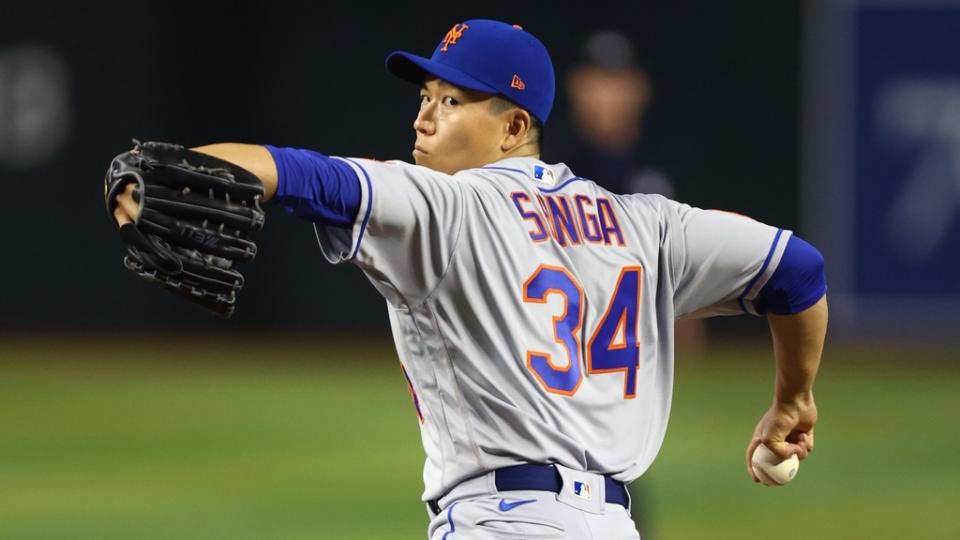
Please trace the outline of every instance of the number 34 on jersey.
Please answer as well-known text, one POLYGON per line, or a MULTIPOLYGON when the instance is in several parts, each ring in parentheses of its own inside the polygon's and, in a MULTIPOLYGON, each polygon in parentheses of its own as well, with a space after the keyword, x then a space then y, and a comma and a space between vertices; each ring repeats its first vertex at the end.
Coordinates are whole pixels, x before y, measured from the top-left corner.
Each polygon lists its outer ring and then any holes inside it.
POLYGON ((576 394, 584 376, 584 367, 588 375, 619 376, 623 378, 623 399, 635 399, 640 355, 639 328, 639 316, 643 269, 639 266, 627 266, 622 268, 605 310, 596 327, 590 330, 586 348, 582 347, 585 302, 582 286, 566 268, 541 264, 523 284, 523 303, 545 304, 551 295, 558 295, 563 300, 563 311, 552 318, 552 330, 555 342, 561 344, 567 355, 567 362, 555 362, 551 353, 532 350, 526 351, 526 366, 548 392, 569 396, 576 394), (581 358, 581 351, 585 351, 586 359, 581 358))

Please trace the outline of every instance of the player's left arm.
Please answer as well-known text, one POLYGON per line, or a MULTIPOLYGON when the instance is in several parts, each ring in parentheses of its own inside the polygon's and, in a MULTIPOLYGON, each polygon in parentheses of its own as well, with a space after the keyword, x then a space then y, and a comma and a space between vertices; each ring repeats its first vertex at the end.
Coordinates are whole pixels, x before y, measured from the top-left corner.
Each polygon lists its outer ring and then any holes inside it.
POLYGON ((397 161, 388 162, 359 158, 335 157, 304 149, 226 143, 197 147, 196 151, 211 154, 243 167, 257 175, 264 187, 264 200, 271 200, 288 212, 315 224, 318 242, 327 260, 334 263, 349 261, 375 274, 375 286, 393 302, 415 304, 431 292, 442 279, 457 244, 460 229, 466 215, 464 194, 458 180, 449 175, 397 161))
MULTIPOLYGON (((273 157, 266 147, 260 145, 237 143, 216 143, 208 145, 191 148, 192 150, 212 156, 227 161, 245 169, 255 175, 263 185, 264 190, 263 202, 268 201, 274 197, 277 191, 278 183, 278 168, 273 157)), ((139 211, 139 203, 135 202, 133 192, 138 184, 131 181, 117 198, 118 203, 114 215, 119 225, 132 222, 139 211)))
POLYGON ((278 168, 273 157, 265 146, 253 144, 235 143, 216 143, 192 148, 192 150, 213 156, 235 164, 253 173, 262 182, 264 189, 263 202, 268 201, 273 198, 277 191, 278 177, 278 168))

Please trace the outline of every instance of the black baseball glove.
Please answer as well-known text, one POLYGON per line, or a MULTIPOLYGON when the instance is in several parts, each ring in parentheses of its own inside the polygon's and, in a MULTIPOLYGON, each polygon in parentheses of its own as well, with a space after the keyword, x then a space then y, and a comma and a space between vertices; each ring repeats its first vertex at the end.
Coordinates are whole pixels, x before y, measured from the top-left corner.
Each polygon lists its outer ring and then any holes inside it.
POLYGON ((118 197, 129 183, 137 183, 133 197, 140 206, 134 222, 120 227, 120 235, 129 247, 123 264, 127 269, 224 317, 229 317, 235 309, 238 292, 245 281, 236 266, 254 260, 258 248, 251 238, 252 233, 264 227, 264 213, 260 206, 263 190, 262 182, 250 172, 229 162, 173 144, 154 142, 135 142, 135 148, 113 158, 105 179, 105 196, 108 215, 113 219, 118 197))

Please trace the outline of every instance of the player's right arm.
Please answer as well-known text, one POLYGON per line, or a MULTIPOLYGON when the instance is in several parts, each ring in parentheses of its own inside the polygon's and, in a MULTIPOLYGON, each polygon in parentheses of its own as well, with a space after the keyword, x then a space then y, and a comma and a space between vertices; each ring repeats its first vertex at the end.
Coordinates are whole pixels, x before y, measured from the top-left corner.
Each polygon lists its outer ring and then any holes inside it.
MULTIPOLYGON (((758 424, 747 449, 747 461, 761 442, 782 458, 795 454, 803 460, 813 446, 813 429, 818 417, 813 398, 813 385, 817 372, 825 338, 827 318, 826 287, 823 258, 815 248, 789 231, 775 228, 742 216, 718 211, 703 210, 664 200, 662 207, 669 245, 665 251, 675 292, 674 305, 677 316, 701 316, 744 313, 767 316, 773 337, 777 372, 775 391, 772 404, 758 424)), ((751 477, 756 479, 748 462, 751 477)))
POLYGON ((813 392, 813 386, 819 367, 826 334, 828 316, 827 299, 824 295, 812 306, 794 314, 768 314, 767 318, 773 339, 774 354, 777 368, 774 397, 771 406, 758 423, 746 452, 747 470, 755 482, 759 482, 750 463, 754 450, 762 443, 783 459, 795 454, 801 459, 805 459, 814 446, 814 429, 818 414, 813 392))

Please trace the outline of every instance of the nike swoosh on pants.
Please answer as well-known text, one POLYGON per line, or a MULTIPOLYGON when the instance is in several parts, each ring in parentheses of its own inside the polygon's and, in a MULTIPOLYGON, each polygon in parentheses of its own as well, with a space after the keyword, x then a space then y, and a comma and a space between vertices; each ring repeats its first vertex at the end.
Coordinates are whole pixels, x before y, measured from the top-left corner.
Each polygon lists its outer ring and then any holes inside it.
POLYGON ((499 510, 503 512, 507 512, 519 506, 530 503, 536 502, 536 499, 520 500, 509 502, 505 499, 501 499, 499 503, 499 510))

